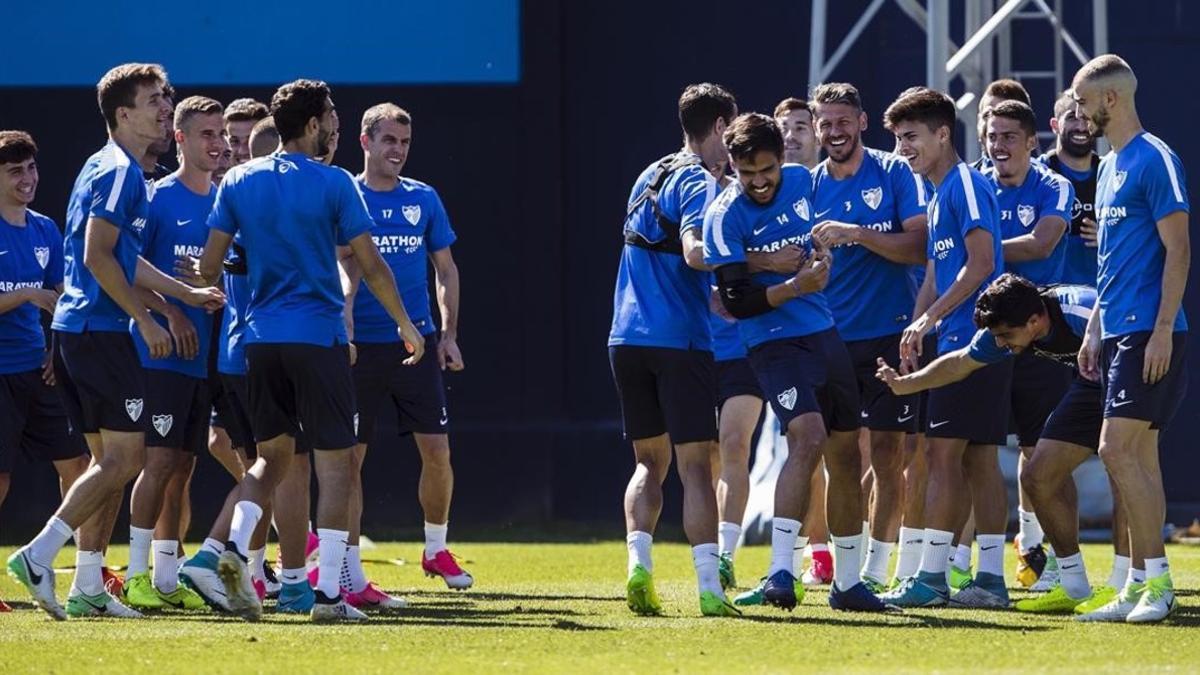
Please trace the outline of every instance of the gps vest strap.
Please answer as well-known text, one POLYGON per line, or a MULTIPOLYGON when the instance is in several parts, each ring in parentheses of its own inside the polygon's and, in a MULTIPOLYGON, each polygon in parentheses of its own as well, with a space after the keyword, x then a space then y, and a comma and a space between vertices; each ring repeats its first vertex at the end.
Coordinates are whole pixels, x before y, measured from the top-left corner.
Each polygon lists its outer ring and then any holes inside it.
POLYGON ((667 178, 673 173, 688 166, 701 164, 699 157, 690 153, 681 152, 670 154, 658 161, 644 189, 629 205, 626 216, 626 226, 624 230, 624 240, 626 244, 652 251, 679 255, 683 253, 679 229, 680 224, 667 217, 662 211, 658 203, 659 193, 667 178), (665 236, 661 241, 653 242, 646 240, 642 234, 628 227, 629 219, 635 215, 647 202, 665 236))

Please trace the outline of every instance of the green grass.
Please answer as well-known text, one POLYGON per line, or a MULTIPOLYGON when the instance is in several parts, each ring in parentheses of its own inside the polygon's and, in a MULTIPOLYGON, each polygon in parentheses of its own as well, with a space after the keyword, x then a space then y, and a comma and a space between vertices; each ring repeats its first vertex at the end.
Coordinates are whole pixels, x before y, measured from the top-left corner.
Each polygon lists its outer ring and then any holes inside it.
MULTIPOLYGON (((1196 671, 1200 649, 1200 548, 1174 547, 1168 549, 1182 606, 1167 624, 1157 626, 1081 625, 1062 617, 1033 617, 1009 611, 917 610, 891 617, 841 613, 828 609, 825 591, 810 591, 794 614, 768 608, 750 608, 742 619, 706 619, 699 616, 689 549, 679 544, 656 545, 656 582, 668 613, 660 618, 634 617, 623 599, 624 547, 620 541, 582 544, 464 544, 460 548, 477 580, 477 589, 456 594, 423 577, 415 561, 420 549, 416 544, 387 544, 366 552, 368 574, 386 589, 399 591, 411 604, 407 609, 355 626, 315 626, 300 618, 267 614, 258 625, 209 614, 162 613, 143 621, 83 620, 56 623, 31 608, 22 589, 8 577, 0 579, 0 596, 19 607, 13 614, 0 614, 0 672, 290 672, 494 672, 501 671, 614 672, 945 671, 1196 671), (408 565, 387 562, 406 557, 408 565)), ((750 583, 764 570, 770 550, 751 546, 738 554, 739 582, 750 583)), ((1086 559, 1094 581, 1104 581, 1112 557, 1108 546, 1086 546, 1086 559)), ((71 575, 59 574, 59 596, 64 602, 71 575)), ((113 548, 109 560, 124 561, 125 550, 113 548)), ((64 553, 57 563, 67 565, 71 554, 64 553)))

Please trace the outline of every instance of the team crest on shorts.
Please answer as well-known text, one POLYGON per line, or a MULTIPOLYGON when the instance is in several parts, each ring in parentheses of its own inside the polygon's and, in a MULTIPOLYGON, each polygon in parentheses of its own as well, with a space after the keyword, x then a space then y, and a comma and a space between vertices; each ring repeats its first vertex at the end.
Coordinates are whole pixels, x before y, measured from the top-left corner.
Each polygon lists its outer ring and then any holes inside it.
POLYGON ((876 210, 879 206, 882 200, 882 190, 880 186, 866 190, 862 190, 861 194, 864 202, 868 206, 873 210, 876 210))
POLYGON ((160 436, 165 438, 169 432, 173 425, 173 415, 169 414, 165 415, 156 415, 152 416, 152 422, 153 426, 160 436))
POLYGON ((1017 208, 1017 216, 1022 225, 1027 228, 1033 223, 1036 215, 1034 207, 1031 205, 1019 204, 1017 208))
POLYGON ((417 226, 421 217, 421 207, 418 205, 408 205, 402 207, 402 215, 412 226, 417 226))
POLYGON ((810 212, 808 200, 802 197, 803 198, 793 203, 793 209, 798 216, 803 220, 809 220, 809 216, 810 212))
POLYGON ((140 399, 125 399, 125 409, 131 420, 136 422, 140 417, 143 411, 144 403, 143 399, 139 398, 140 399))
POLYGON ((46 268, 48 264, 50 255, 50 251, 49 247, 35 247, 34 250, 35 257, 39 265, 42 269, 46 268))
POLYGON ((1125 182, 1127 175, 1127 171, 1116 171, 1112 179, 1113 187, 1113 192, 1119 191, 1125 182))
POLYGON ((777 396, 777 399, 782 407, 790 411, 794 409, 798 396, 796 387, 792 387, 777 396))

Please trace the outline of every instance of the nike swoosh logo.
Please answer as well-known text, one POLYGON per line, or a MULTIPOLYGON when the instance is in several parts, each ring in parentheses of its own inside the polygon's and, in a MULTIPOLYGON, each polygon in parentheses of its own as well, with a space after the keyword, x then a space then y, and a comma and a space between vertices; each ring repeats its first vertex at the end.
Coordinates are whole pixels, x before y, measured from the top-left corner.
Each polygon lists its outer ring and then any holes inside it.
POLYGON ((930 545, 935 546, 945 546, 949 543, 945 542, 930 542, 930 545))
POLYGON ((992 546, 985 547, 981 546, 980 549, 981 551, 985 551, 994 549, 998 547, 996 544, 992 546))
POLYGON ((0 256, 6 255, 10 252, 6 250, 1 252, 0 251, 0 256))
POLYGON ((1132 400, 1127 400, 1119 403, 1115 401, 1111 403, 1111 408, 1118 408, 1129 404, 1135 402, 1132 400))
POLYGON ((768 225, 761 228, 754 228, 753 231, 753 235, 757 236, 758 235, 770 227, 770 225, 768 225))
POLYGON ((951 421, 948 420, 944 421, 935 423, 931 423, 929 424, 929 428, 934 429, 949 423, 951 421))
POLYGON ((1066 565, 1062 566, 1062 569, 1066 570, 1067 569, 1072 569, 1078 567, 1078 565, 1066 565))
POLYGON ((853 546, 845 546, 838 544, 837 543, 837 548, 845 550, 853 550, 856 548, 853 546))
POLYGON ((815 218, 820 218, 831 211, 833 209, 826 209, 826 210, 818 212, 815 213, 815 218))
POLYGON ((26 566, 31 581, 34 585, 38 585, 42 583, 43 577, 42 575, 35 572, 33 564, 26 553, 22 553, 22 559, 26 566))
POLYGON ((918 539, 916 540, 907 540, 903 543, 906 545, 921 544, 923 544, 923 539, 918 539))
POLYGON ((775 530, 785 533, 789 534, 794 532, 793 530, 782 528, 776 527, 775 530))
POLYGON ((186 220, 177 220, 176 224, 178 225, 176 226, 183 226, 191 222, 191 218, 186 220))
POLYGON ((897 418, 898 423, 903 423, 913 419, 914 415, 908 415, 910 416, 897 418))
POLYGON ((84 603, 97 610, 101 612, 107 612, 107 602, 103 605, 98 605, 92 602, 91 599, 86 596, 80 596, 84 603))

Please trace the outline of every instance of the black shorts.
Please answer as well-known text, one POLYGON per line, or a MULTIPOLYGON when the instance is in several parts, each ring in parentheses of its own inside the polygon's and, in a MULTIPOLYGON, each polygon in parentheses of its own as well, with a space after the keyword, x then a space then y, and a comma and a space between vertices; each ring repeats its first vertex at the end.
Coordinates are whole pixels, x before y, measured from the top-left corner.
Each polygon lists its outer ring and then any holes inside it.
POLYGON ((219 377, 222 389, 222 395, 214 400, 210 426, 224 429, 230 439, 232 447, 244 449, 248 456, 256 456, 253 429, 248 412, 249 401, 246 375, 233 375, 221 373, 219 377))
POLYGON ((402 343, 356 343, 357 361, 352 370, 358 408, 355 417, 356 435, 359 443, 368 444, 373 440, 382 405, 388 402, 395 406, 399 419, 401 433, 444 434, 448 432, 448 417, 444 384, 437 358, 438 337, 435 333, 425 337, 425 354, 416 365, 408 366, 401 363, 410 356, 402 343))
POLYGON ((1010 416, 1012 359, 1006 359, 1000 362, 983 367, 962 380, 930 391, 928 399, 928 427, 925 434, 929 437, 963 439, 975 445, 1002 445, 1006 443, 1010 416))
POLYGON ((814 334, 765 342, 750 349, 749 358, 766 398, 780 422, 781 434, 786 434, 789 423, 799 415, 816 412, 823 416, 827 431, 852 431, 860 428, 861 410, 857 384, 849 353, 834 328, 814 334))
POLYGON ((0 375, 0 473, 11 473, 20 454, 30 461, 57 461, 75 458, 86 454, 86 447, 77 436, 70 432, 70 424, 59 393, 52 387, 43 383, 40 370, 0 375))
POLYGON ((1045 423, 1041 438, 1073 444, 1092 449, 1098 450, 1103 419, 1104 400, 1103 389, 1099 383, 1090 381, 1076 375, 1070 383, 1067 391, 1045 423))
POLYGON ((355 445, 353 418, 355 411, 354 387, 349 361, 348 345, 325 346, 296 343, 255 343, 246 346, 249 414, 256 442, 264 442, 285 433, 297 438, 302 428, 312 447, 323 450, 347 449, 355 445))
POLYGON ((673 444, 713 441, 717 439, 716 408, 716 376, 712 353, 708 351, 620 345, 609 347, 610 364, 621 404, 625 438, 633 441, 656 437, 666 432, 673 444))
POLYGON ((171 448, 193 453, 203 453, 207 446, 207 431, 212 402, 208 381, 168 370, 147 368, 145 372, 146 384, 146 413, 149 417, 150 427, 145 438, 147 447, 171 448))
POLYGON ((83 434, 97 433, 102 429, 124 432, 145 432, 148 428, 148 415, 143 414, 145 405, 145 383, 144 372, 130 335, 126 332, 86 331, 80 334, 57 331, 56 377, 62 385, 63 399, 73 427, 83 434))
POLYGON ((765 398, 748 358, 744 357, 716 362, 717 394, 717 408, 721 408, 725 402, 734 397, 743 395, 752 396, 761 400, 765 398))
POLYGON ((1021 447, 1033 447, 1041 436, 1046 420, 1056 408, 1069 388, 1075 372, 1074 368, 1053 360, 1035 355, 1032 350, 1025 350, 1014 358, 1011 393, 1012 430, 1016 432, 1021 447))
POLYGON ((846 348, 850 355, 857 380, 859 395, 862 407, 861 422, 868 429, 878 431, 902 431, 908 433, 916 433, 919 422, 919 395, 896 396, 876 375, 878 368, 876 360, 881 357, 888 363, 894 365, 899 362, 899 348, 900 334, 876 338, 846 342, 846 348))
POLYGON ((1174 332, 1172 336, 1172 352, 1167 374, 1153 386, 1143 382, 1143 368, 1145 348, 1151 334, 1148 330, 1102 340, 1101 379, 1105 389, 1104 418, 1119 417, 1149 421, 1151 429, 1165 429, 1177 411, 1187 389, 1188 379, 1185 361, 1187 331, 1174 332))

